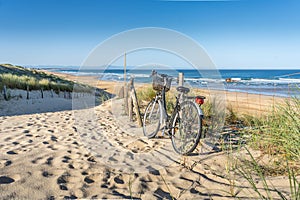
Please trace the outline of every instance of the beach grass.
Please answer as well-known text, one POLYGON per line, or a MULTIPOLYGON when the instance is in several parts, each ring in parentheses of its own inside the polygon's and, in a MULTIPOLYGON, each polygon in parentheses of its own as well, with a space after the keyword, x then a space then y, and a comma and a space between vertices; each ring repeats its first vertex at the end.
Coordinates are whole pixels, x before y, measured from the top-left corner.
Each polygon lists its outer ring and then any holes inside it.
POLYGON ((300 158, 300 136, 300 99, 294 97, 292 98, 286 99, 285 104, 281 105, 276 108, 268 115, 264 117, 260 118, 256 118, 252 119, 252 125, 254 128, 250 129, 251 138, 252 140, 250 144, 252 148, 258 149, 267 154, 277 157, 277 161, 278 166, 282 166, 284 163, 281 158, 285 158, 291 162, 299 162, 300 158))
MULTIPOLYGON (((137 98, 139 102, 139 105, 141 105, 141 110, 143 111, 146 107, 149 102, 155 97, 156 93, 156 91, 151 88, 153 87, 148 85, 141 88, 138 88, 137 93, 137 98)), ((170 115, 173 110, 175 106, 176 99, 175 96, 175 91, 176 90, 172 89, 167 93, 166 94, 166 105, 167 111, 170 115)))
POLYGON ((266 175, 263 167, 258 162, 254 157, 249 149, 245 147, 246 153, 250 156, 250 160, 245 160, 240 163, 238 168, 236 168, 239 175, 240 175, 249 183, 251 187, 260 199, 277 199, 279 198, 285 200, 300 200, 300 182, 297 178, 295 171, 290 165, 288 160, 285 160, 286 164, 286 171, 288 175, 289 185, 289 193, 282 192, 279 188, 275 187, 268 179, 267 175, 266 175), (258 177, 262 184, 262 186, 258 185, 257 178, 258 177))
POLYGON ((2 64, 0 67, 0 89, 2 90, 5 84, 5 86, 10 89, 33 90, 53 90, 57 92, 61 91, 72 92, 75 84, 76 84, 76 92, 92 92, 93 88, 90 86, 85 85, 76 83, 72 81, 67 80, 54 75, 44 73, 44 72, 32 69, 28 69, 18 66, 7 64, 2 64))

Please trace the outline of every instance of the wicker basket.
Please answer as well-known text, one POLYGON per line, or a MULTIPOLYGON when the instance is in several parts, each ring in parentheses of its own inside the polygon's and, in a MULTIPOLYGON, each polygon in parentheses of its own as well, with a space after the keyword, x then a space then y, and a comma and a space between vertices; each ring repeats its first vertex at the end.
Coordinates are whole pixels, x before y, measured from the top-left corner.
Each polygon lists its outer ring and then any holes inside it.
MULTIPOLYGON (((164 86, 164 76, 162 76, 158 74, 155 74, 152 76, 153 80, 153 84, 152 82, 153 89, 158 91, 162 91, 164 86)), ((170 90, 171 84, 172 79, 170 77, 166 76, 165 75, 166 83, 165 88, 165 92, 168 92, 170 90)))

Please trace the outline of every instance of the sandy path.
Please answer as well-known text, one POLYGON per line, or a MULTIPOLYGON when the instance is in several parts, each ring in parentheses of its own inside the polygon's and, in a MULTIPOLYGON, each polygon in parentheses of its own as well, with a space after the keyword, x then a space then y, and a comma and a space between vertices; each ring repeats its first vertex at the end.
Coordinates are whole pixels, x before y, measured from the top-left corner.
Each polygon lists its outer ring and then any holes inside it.
MULTIPOLYGON (((170 147, 170 139, 157 139, 149 140, 139 135, 139 130, 134 125, 115 118, 109 104, 106 104, 96 107, 95 112, 95 122, 79 121, 76 112, 68 111, 6 117, 0 117, 0 199, 9 199, 13 198, 26 199, 51 199, 74 198, 116 198, 169 199, 173 197, 177 199, 233 199, 230 194, 231 190, 237 191, 239 187, 233 187, 228 180, 225 168, 227 156, 223 153, 216 153, 206 154, 189 159, 176 156, 170 147), (169 162, 161 153, 169 152, 169 158, 176 159, 169 162), (189 169, 181 164, 189 165, 189 169), (85 137, 85 133, 92 134, 85 137)), ((250 197, 245 181, 235 180, 235 184, 241 187, 240 197, 250 197)), ((83 116, 94 111, 90 109, 77 111, 83 116)))

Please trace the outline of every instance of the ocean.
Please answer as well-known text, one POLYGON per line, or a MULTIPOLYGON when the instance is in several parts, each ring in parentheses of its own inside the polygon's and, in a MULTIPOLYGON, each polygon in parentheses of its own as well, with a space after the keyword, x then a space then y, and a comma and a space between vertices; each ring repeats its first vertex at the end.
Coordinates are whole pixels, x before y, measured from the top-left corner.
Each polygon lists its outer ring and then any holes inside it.
MULTIPOLYGON (((174 77, 174 85, 179 72, 184 73, 185 82, 193 87, 202 88, 207 88, 208 83, 217 82, 223 82, 225 90, 230 91, 244 92, 256 94, 272 95, 284 97, 296 96, 300 97, 300 70, 236 70, 222 69, 217 73, 221 76, 216 76, 216 71, 202 70, 200 74, 197 70, 189 69, 179 69, 173 70, 167 69, 169 70, 156 70, 159 72, 174 77), (227 81, 231 80, 231 82, 227 81)), ((99 77, 99 80, 106 80, 123 81, 124 71, 123 69, 117 69, 97 70, 93 69, 87 70, 79 70, 79 67, 75 67, 71 68, 48 68, 47 70, 76 75, 81 76, 81 75, 88 76, 95 76, 99 77)), ((135 76, 135 82, 146 83, 150 83, 152 80, 150 76, 152 70, 140 69, 126 70, 128 80, 131 76, 135 76)))

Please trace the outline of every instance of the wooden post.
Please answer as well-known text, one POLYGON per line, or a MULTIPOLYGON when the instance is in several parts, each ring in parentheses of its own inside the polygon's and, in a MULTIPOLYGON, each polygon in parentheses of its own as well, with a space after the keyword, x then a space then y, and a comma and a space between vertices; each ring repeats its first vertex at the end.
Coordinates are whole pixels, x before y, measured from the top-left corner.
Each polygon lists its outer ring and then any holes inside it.
POLYGON ((7 101, 8 99, 7 92, 6 85, 4 85, 3 90, 4 99, 7 101))
POLYGON ((29 86, 27 84, 27 99, 29 99, 29 86))
POLYGON ((136 116, 139 127, 142 127, 143 123, 142 125, 142 121, 139 107, 137 98, 135 89, 134 88, 131 90, 131 94, 133 102, 134 108, 135 108, 136 116))
POLYGON ((126 111, 130 119, 131 122, 133 119, 133 102, 131 94, 131 90, 132 90, 134 86, 133 83, 134 85, 134 80, 131 78, 128 83, 126 89, 127 87, 127 98, 126 96, 127 100, 127 105, 125 105, 125 109, 127 109, 127 111, 126 111))
POLYGON ((133 121, 133 100, 131 96, 128 98, 128 110, 129 120, 132 121, 133 121))
POLYGON ((118 97, 120 98, 124 98, 124 86, 122 86, 118 92, 118 97))
MULTIPOLYGON (((129 83, 130 89, 130 97, 132 104, 133 102, 133 107, 134 107, 137 120, 139 127, 142 127, 142 123, 139 107, 137 98, 136 93, 134 86, 134 79, 132 78, 129 83)), ((129 112, 133 112, 131 111, 129 110, 129 112)))
POLYGON ((126 52, 124 55, 124 109, 126 114, 129 114, 128 103, 128 88, 126 82, 126 52))
POLYGON ((51 90, 51 97, 53 98, 54 97, 53 90, 52 88, 51 90))
POLYGON ((181 72, 180 71, 178 78, 178 84, 179 86, 183 86, 184 84, 184 74, 181 72))
POLYGON ((43 89, 42 87, 41 92, 41 98, 44 98, 43 89))
POLYGON ((66 98, 66 91, 64 91, 64 98, 66 98))

